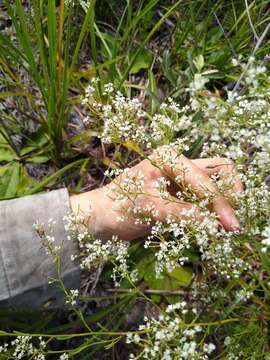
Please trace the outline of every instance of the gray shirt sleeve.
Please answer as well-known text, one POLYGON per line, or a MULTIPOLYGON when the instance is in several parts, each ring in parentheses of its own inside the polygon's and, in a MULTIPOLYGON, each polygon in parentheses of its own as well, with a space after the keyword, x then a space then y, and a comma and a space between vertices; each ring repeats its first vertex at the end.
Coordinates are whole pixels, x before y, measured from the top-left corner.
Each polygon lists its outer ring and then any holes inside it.
POLYGON ((53 258, 47 254, 33 226, 37 222, 47 224, 50 217, 55 220, 54 230, 55 246, 60 245, 63 241, 63 248, 61 252, 61 276, 67 289, 77 289, 80 284, 80 270, 71 259, 71 255, 76 255, 77 250, 76 243, 72 240, 67 240, 67 235, 64 226, 64 217, 70 211, 69 196, 66 189, 62 189, 52 191, 48 193, 28 196, 16 199, 0 201, 0 307, 13 307, 29 310, 39 308, 58 307, 65 304, 65 298, 62 291, 55 284, 49 285, 48 278, 57 278, 56 269, 53 258))

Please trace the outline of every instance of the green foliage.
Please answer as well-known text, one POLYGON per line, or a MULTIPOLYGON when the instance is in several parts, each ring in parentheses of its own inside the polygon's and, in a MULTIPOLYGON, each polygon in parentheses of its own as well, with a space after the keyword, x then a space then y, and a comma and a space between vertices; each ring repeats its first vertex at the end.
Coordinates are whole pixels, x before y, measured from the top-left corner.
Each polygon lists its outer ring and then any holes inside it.
POLYGON ((24 194, 26 185, 29 185, 30 181, 23 166, 17 162, 13 162, 9 164, 0 167, 0 195, 2 199, 12 198, 24 194))
MULTIPOLYGON (((35 0, 31 8, 25 9, 19 0, 12 4, 6 0, 5 4, 15 32, 16 42, 4 33, 0 35, 1 62, 10 68, 11 72, 4 72, 5 80, 15 87, 23 68, 29 79, 29 85, 23 83, 19 86, 26 90, 22 95, 27 97, 31 105, 35 107, 38 116, 36 120, 42 127, 44 135, 46 134, 50 143, 51 158, 56 162, 60 162, 63 144, 63 133, 70 109, 68 94, 73 72, 78 59, 78 54, 83 40, 86 35, 93 11, 94 3, 85 16, 84 24, 80 30, 78 39, 75 43, 75 53, 70 53, 72 26, 72 8, 65 7, 64 0, 60 2, 59 8, 57 8, 54 1, 49 1, 47 6, 35 0), (39 93, 37 99, 31 96, 31 87, 38 87, 39 93), (10 77, 12 71, 13 78, 10 77)), ((8 92, 5 97, 12 96, 8 92)))
MULTIPOLYGON (((255 31, 257 35, 261 33, 269 18, 266 1, 252 2, 247 6, 238 2, 212 1, 190 1, 187 6, 180 1, 172 4, 155 0, 147 2, 139 1, 136 5, 129 1, 119 3, 117 7, 109 1, 97 5, 92 0, 89 7, 81 8, 78 3, 66 5, 63 0, 58 3, 33 1, 31 7, 25 6, 18 0, 12 4, 7 0, 5 5, 12 24, 12 30, 0 34, 2 81, 7 91, 0 93, 4 108, 2 118, 9 136, 19 133, 24 143, 35 136, 36 130, 47 138, 47 144, 40 145, 31 144, 33 156, 28 157, 27 162, 41 162, 52 161, 57 167, 81 153, 82 146, 77 146, 80 137, 79 133, 75 134, 76 142, 72 140, 67 128, 71 119, 71 112, 79 106, 80 97, 69 96, 69 88, 75 88, 78 93, 83 93, 86 82, 97 74, 101 79, 100 95, 104 83, 112 82, 127 94, 133 89, 138 89, 135 83, 127 85, 132 76, 139 75, 146 79, 146 85, 141 88, 149 99, 153 113, 158 109, 161 94, 156 90, 163 87, 166 94, 174 96, 177 100, 185 101, 184 89, 198 71, 198 66, 208 70, 207 76, 213 85, 218 87, 225 82, 234 78, 231 63, 232 58, 239 54, 248 55, 253 41, 255 31), (5 99, 13 99, 20 114, 14 116, 6 106, 5 99), (91 65, 85 63, 85 52, 90 55, 91 65), (34 118, 30 120, 27 114, 34 109, 34 118)), ((267 55, 267 46, 260 46, 257 54, 267 55)), ((91 141, 91 134, 82 142, 91 141)), ((21 153, 24 158, 29 148, 21 153)), ((7 156, 6 149, 0 159, 7 156)), ((15 153, 17 145, 11 144, 15 153)))

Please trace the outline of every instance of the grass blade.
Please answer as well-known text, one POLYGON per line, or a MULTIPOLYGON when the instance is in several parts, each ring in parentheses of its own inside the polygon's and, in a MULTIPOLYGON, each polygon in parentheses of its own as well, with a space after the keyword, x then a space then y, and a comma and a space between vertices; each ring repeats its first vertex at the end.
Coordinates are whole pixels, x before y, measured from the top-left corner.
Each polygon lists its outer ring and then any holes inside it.
POLYGON ((164 15, 155 25, 142 42, 138 49, 135 53, 129 65, 126 69, 122 78, 121 79, 119 86, 120 87, 122 86, 128 75, 132 67, 135 62, 137 57, 141 51, 144 47, 149 41, 156 32, 162 25, 165 21, 177 7, 181 2, 183 0, 178 0, 164 15))

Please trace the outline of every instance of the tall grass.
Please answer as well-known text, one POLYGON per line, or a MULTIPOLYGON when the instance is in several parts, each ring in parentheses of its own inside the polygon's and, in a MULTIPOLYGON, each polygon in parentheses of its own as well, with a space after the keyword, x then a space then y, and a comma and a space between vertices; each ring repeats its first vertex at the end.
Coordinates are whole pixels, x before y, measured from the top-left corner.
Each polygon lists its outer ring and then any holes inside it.
MULTIPOLYGON (((71 34, 73 30, 72 17, 72 7, 66 7, 63 0, 62 0, 57 8, 54 1, 49 1, 47 5, 40 1, 34 0, 27 12, 19 0, 16 0, 14 5, 7 1, 5 3, 10 17, 16 33, 16 39, 15 43, 10 41, 8 36, 1 34, 0 43, 3 61, 11 60, 18 68, 23 67, 26 71, 30 79, 38 86, 46 112, 46 118, 42 117, 39 118, 40 124, 44 129, 49 139, 52 146, 52 159, 56 162, 60 161, 63 145, 63 134, 69 111, 68 90, 71 83, 72 73, 81 43, 87 31, 86 25, 82 27, 79 32, 79 36, 76 45, 76 49, 72 59, 70 54, 71 40, 71 34)), ((93 11, 93 5, 89 10, 85 17, 87 22, 90 18, 93 11)))

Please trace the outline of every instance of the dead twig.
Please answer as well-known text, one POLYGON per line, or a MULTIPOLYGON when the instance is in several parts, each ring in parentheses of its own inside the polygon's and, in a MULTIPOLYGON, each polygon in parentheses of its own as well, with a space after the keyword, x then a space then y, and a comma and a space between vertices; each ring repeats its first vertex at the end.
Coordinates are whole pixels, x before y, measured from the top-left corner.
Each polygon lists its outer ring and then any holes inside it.
MULTIPOLYGON (((173 291, 165 290, 148 289, 141 291, 146 295, 161 295, 165 296, 174 295, 184 295, 188 292, 185 290, 171 290, 173 291)), ((112 288, 110 289, 106 289, 107 292, 114 293, 129 293, 136 292, 136 290, 132 289, 124 289, 120 288, 118 289, 112 288)))

